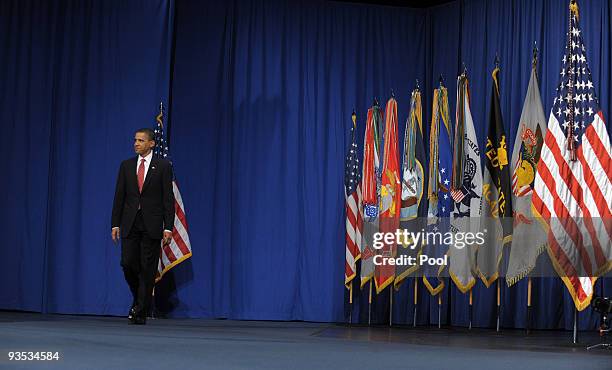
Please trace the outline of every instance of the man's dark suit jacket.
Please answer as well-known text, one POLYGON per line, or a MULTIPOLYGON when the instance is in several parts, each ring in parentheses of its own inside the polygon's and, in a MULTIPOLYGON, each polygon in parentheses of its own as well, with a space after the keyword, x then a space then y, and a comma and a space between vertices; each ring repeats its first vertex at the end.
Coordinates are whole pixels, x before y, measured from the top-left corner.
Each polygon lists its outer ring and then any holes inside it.
POLYGON ((112 227, 120 227, 121 238, 127 238, 140 205, 146 230, 150 238, 157 239, 162 239, 164 229, 173 230, 175 212, 174 205, 175 200, 172 185, 173 174, 170 162, 164 159, 152 157, 145 179, 141 194, 138 189, 137 166, 138 156, 121 162, 116 185, 111 223, 112 227))

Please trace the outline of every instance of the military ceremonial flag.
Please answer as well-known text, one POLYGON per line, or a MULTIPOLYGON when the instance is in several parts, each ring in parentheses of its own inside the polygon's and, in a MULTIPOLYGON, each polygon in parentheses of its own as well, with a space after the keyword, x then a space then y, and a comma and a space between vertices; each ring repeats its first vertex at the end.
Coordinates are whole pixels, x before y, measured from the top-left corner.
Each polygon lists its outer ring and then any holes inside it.
POLYGON ((547 128, 538 85, 535 64, 533 62, 530 80, 521 115, 514 145, 511 163, 512 183, 513 220, 514 228, 507 273, 506 274, 506 283, 510 286, 529 274, 535 266, 537 258, 546 248, 546 239, 545 234, 539 230, 539 226, 534 221, 531 209, 533 187, 543 141, 547 128))
POLYGON ((485 164, 482 194, 483 198, 482 209, 481 230, 488 230, 484 234, 485 243, 477 248, 477 274, 488 288, 498 277, 499 273, 498 269, 503 255, 503 248, 505 244, 510 242, 512 237, 512 201, 510 181, 510 169, 507 152, 507 137, 502 118, 500 103, 500 90, 499 67, 496 67, 492 73, 493 82, 492 87, 490 117, 485 152, 485 164))
MULTIPOLYGON (((380 205, 380 231, 384 233, 395 233, 399 226, 401 188, 398 147, 398 134, 397 101, 392 97, 387 101, 385 112, 385 125, 383 159, 383 166, 381 176, 380 205)), ((395 266, 390 264, 381 263, 375 267, 375 281, 377 295, 381 292, 390 284, 394 281, 395 270, 395 266)), ((391 243, 384 243, 383 247, 376 252, 384 257, 394 257, 396 248, 395 242, 391 243)))
MULTIPOLYGON (((444 233, 450 230, 449 219, 453 204, 450 194, 450 180, 452 172, 452 156, 451 152, 452 144, 452 136, 451 131, 452 123, 450 118, 447 89, 440 84, 439 88, 434 90, 433 97, 432 117, 430 129, 429 154, 429 166, 427 186, 428 206, 428 231, 444 233)), ((444 289, 444 280, 439 277, 441 268, 437 266, 424 266, 423 281, 431 295, 436 295, 444 289)), ((448 246, 440 243, 423 246, 423 251, 429 256, 439 257, 447 254, 448 246)))
MULTIPOLYGON (((453 161, 453 171, 451 179, 451 196, 455 202, 451 216, 451 229, 454 233, 461 232, 478 232, 481 213, 482 185, 483 181, 478 143, 475 132, 470 107, 469 89, 467 76, 465 72, 457 79, 457 106, 454 136, 453 161)), ((475 268, 475 245, 465 245, 460 249, 457 245, 449 247, 449 273, 454 282, 462 293, 469 291, 475 282, 473 272, 475 268)))
MULTIPOLYGON (((410 111, 406 123, 402 164, 401 206, 400 215, 400 229, 412 232, 421 232, 426 225, 424 221, 427 213, 427 202, 423 201, 423 196, 426 186, 425 169, 427 165, 423 141, 422 113, 421 94, 418 88, 411 93, 410 111)), ((413 240, 404 240, 397 248, 398 256, 408 256, 416 258, 420 254, 421 246, 419 241, 416 246, 413 240)), ((397 289, 406 277, 415 272, 420 266, 416 263, 412 265, 398 265, 394 284, 397 289)))
POLYGON ((361 183, 362 195, 362 208, 364 218, 362 240, 361 257, 360 286, 362 287, 374 276, 375 266, 373 262, 373 258, 375 254, 373 243, 374 234, 379 231, 379 203, 380 173, 380 148, 382 117, 381 111, 379 106, 375 104, 368 110, 367 117, 364 141, 364 153, 361 183))
POLYGON ((571 1, 565 53, 563 57, 560 82, 550 115, 539 162, 532 197, 533 209, 542 220, 548 233, 548 251, 556 271, 562 278, 574 301, 577 310, 584 310, 590 303, 596 278, 608 272, 612 266, 612 166, 612 158, 609 135, 606 129, 602 112, 599 106, 586 56, 586 50, 579 21, 578 5, 571 1))
MULTIPOLYGON (((155 281, 158 282, 163 276, 168 271, 178 264, 192 256, 191 246, 188 231, 188 227, 185 209, 180 191, 175 176, 172 180, 173 191, 175 200, 175 212, 174 225, 172 231, 172 238, 169 244, 162 244, 155 281)), ((160 104, 160 112, 156 118, 157 125, 154 130, 156 146, 155 145, 153 155, 159 157, 169 160, 172 163, 164 131, 163 122, 163 106, 160 104)), ((173 170, 173 175, 177 174, 173 170)))
POLYGON ((360 257, 361 239, 363 224, 363 217, 361 197, 361 179, 355 134, 356 126, 356 116, 353 112, 352 117, 353 123, 351 127, 351 143, 346 156, 345 165, 345 208, 346 212, 345 255, 345 285, 348 290, 352 281, 356 275, 356 262, 360 257))

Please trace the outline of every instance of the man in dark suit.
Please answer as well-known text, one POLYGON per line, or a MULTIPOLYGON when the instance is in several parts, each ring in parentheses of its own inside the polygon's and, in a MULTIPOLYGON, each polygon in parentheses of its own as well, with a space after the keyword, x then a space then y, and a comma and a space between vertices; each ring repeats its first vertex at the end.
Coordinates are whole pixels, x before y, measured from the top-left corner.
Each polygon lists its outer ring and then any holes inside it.
POLYGON ((161 248, 161 241, 167 245, 171 239, 175 213, 172 183, 173 176, 171 162, 160 158, 153 158, 152 150, 155 145, 154 132, 150 129, 146 128, 135 131, 134 148, 137 156, 121 163, 117 179, 112 214, 112 238, 115 243, 121 238, 121 264, 125 277, 133 296, 133 301, 128 316, 130 324, 145 324, 150 304, 161 248))

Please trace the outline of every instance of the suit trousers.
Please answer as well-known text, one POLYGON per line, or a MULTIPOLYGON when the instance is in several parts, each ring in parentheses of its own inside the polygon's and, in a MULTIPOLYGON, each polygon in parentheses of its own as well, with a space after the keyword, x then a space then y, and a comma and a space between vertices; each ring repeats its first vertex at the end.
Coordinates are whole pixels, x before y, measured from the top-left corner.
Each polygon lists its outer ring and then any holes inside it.
POLYGON ((154 239, 148 236, 145 226, 142 211, 138 209, 133 225, 126 238, 122 238, 121 265, 124 273, 125 279, 131 291, 133 298, 133 304, 136 308, 136 314, 142 317, 146 316, 149 312, 154 284, 155 275, 157 270, 161 248, 161 239, 154 239))

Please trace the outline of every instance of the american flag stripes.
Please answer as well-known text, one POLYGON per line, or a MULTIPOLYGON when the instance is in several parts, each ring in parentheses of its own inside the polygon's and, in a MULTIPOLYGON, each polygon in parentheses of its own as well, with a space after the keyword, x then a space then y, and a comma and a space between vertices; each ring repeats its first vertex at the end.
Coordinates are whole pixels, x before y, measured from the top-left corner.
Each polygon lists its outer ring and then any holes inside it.
MULTIPOLYGON (((156 278, 156 282, 160 280, 166 272, 192 255, 191 246, 188 233, 188 226, 185 214, 185 210, 181 195, 175 178, 173 178, 173 191, 175 199, 175 218, 171 242, 167 245, 162 245, 156 278)), ((155 156, 170 160, 169 149, 165 138, 163 126, 163 108, 156 118, 157 125, 154 131, 156 144, 153 155, 155 156)))
POLYGON ((345 265, 345 285, 348 290, 352 281, 356 275, 356 262, 360 257, 360 252, 363 224, 363 219, 361 187, 361 179, 355 134, 356 124, 356 116, 353 112, 353 124, 351 128, 351 143, 346 157, 345 166, 345 197, 346 219, 346 242, 345 265))
POLYGON ((581 310, 588 306, 592 297, 594 280, 612 268, 612 226, 611 220, 612 178, 612 162, 609 136, 596 97, 581 30, 577 5, 573 2, 570 6, 569 26, 560 82, 548 123, 548 130, 545 137, 537 170, 532 201, 534 209, 543 219, 548 229, 548 251, 557 272, 561 276, 573 299, 577 309, 581 310))
POLYGON ((459 203, 464 199, 465 195, 461 189, 451 189, 450 191, 452 199, 457 203, 459 203))

